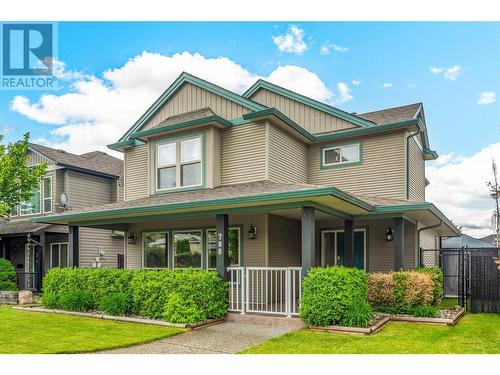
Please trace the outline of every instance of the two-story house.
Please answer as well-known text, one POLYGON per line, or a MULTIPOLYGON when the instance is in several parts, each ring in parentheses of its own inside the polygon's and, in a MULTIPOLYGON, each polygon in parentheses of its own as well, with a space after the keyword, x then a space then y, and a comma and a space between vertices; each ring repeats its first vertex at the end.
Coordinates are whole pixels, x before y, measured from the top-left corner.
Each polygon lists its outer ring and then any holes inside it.
POLYGON ((430 149, 422 103, 362 114, 348 113, 260 79, 241 96, 184 72, 124 135, 118 142, 108 147, 124 153, 124 201, 35 219, 39 223, 126 231, 125 268, 196 268, 217 270, 223 278, 231 280, 231 305, 233 310, 241 310, 243 298, 248 311, 285 313, 283 303, 285 295, 294 302, 285 303, 288 316, 296 312, 296 295, 300 295, 300 279, 312 266, 341 264, 373 271, 408 269, 418 267, 419 247, 436 247, 439 237, 460 235, 458 229, 431 203, 425 201, 425 161, 436 158, 437 154, 430 149))
POLYGON ((123 161, 99 151, 78 155, 36 144, 30 144, 28 165, 34 165, 44 162, 48 163, 48 171, 34 191, 30 201, 22 202, 14 207, 9 221, 0 222, 0 256, 9 259, 14 265, 18 274, 18 284, 21 289, 39 289, 41 277, 51 267, 79 266, 84 267, 117 267, 118 254, 123 254, 123 233, 100 229, 90 228, 68 231, 68 226, 34 223, 31 219, 48 215, 76 211, 88 206, 115 203, 123 200, 123 161), (70 251, 70 242, 79 243, 79 252, 70 251))

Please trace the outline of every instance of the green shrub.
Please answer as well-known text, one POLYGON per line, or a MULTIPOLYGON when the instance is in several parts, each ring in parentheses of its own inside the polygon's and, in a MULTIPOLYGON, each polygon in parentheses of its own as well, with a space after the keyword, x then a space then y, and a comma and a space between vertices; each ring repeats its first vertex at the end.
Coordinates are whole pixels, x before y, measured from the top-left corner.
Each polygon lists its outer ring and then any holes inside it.
POLYGON ((429 317, 433 318, 438 316, 439 309, 435 306, 429 305, 419 305, 421 306, 417 306, 410 308, 407 312, 408 314, 419 317, 429 317))
POLYGON ((434 284, 433 297, 433 305, 437 305, 440 304, 443 294, 443 273, 441 269, 437 267, 431 268, 419 268, 414 271, 424 273, 430 275, 434 284))
POLYGON ((60 307, 65 310, 85 312, 86 311, 92 310, 94 306, 91 297, 87 292, 83 291, 73 291, 65 293, 61 297, 59 303, 60 307))
POLYGON ((57 296, 54 292, 49 291, 43 293, 41 300, 43 306, 49 309, 55 309, 59 308, 59 302, 57 296))
POLYGON ((131 311, 131 299, 128 293, 121 292, 117 292, 109 295, 103 296, 100 301, 98 306, 100 310, 104 312, 109 315, 122 316, 128 315, 131 311))
POLYGON ((303 293, 301 301, 300 314, 301 318, 309 325, 314 326, 324 326, 342 324, 350 309, 356 304, 360 304, 367 299, 367 277, 364 271, 353 268, 348 268, 340 266, 319 268, 312 268, 304 279, 303 284, 303 293))
POLYGON ((353 327, 369 327, 371 323, 372 319, 372 311, 370 306, 367 301, 363 300, 359 300, 352 305, 345 315, 342 321, 342 325, 353 327))
POLYGON ((174 323, 191 324, 203 321, 207 319, 202 313, 195 302, 191 299, 183 299, 177 292, 173 292, 170 294, 164 309, 163 316, 164 320, 170 322, 174 323))
POLYGON ((16 272, 14 267, 10 261, 4 258, 0 258, 0 291, 18 291, 16 280, 16 272))

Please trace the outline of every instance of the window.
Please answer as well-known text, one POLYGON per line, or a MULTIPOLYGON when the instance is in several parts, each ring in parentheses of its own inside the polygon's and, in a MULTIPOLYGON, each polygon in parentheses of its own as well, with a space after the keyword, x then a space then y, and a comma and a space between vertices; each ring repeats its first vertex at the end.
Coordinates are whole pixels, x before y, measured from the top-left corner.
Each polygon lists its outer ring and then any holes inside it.
POLYGON ((52 243, 50 249, 50 268, 57 267, 68 267, 69 263, 68 244, 66 243, 52 243))
MULTIPOLYGON (((240 242, 240 228, 230 228, 228 232, 228 241, 229 263, 230 266, 239 266, 240 242)), ((216 269, 217 266, 216 261, 217 239, 217 232, 215 229, 207 230, 207 269, 216 269)))
POLYGON ((32 196, 30 200, 25 202, 20 203, 20 215, 26 215, 39 214, 41 211, 41 195, 40 188, 41 190, 41 185, 39 182, 38 186, 33 189, 32 196))
POLYGON ((152 233, 143 233, 143 268, 167 268, 168 264, 168 233, 164 232, 156 232, 152 233))
POLYGON ((347 164, 357 163, 361 161, 361 146, 359 142, 354 144, 338 146, 334 146, 322 149, 322 167, 337 166, 347 164))
POLYGON ((201 268, 202 244, 202 232, 200 231, 173 232, 173 236, 174 268, 201 268))
POLYGON ((52 177, 47 177, 43 179, 43 209, 44 213, 48 213, 52 212, 52 177))
POLYGON ((156 168, 157 180, 157 190, 163 190, 183 187, 198 186, 202 184, 202 158, 201 145, 202 141, 201 136, 194 138, 186 139, 164 144, 157 145, 157 164, 156 168))
POLYGON ((19 215, 19 206, 20 205, 16 204, 12 206, 11 212, 11 216, 14 217, 19 215))

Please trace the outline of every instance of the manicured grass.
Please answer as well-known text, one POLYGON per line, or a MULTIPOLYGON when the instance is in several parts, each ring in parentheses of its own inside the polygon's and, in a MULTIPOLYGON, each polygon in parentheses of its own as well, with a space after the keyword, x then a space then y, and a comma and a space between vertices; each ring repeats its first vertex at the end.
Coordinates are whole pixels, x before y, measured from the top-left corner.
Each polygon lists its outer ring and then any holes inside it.
POLYGON ((171 336, 183 332, 183 329, 133 323, 129 323, 46 313, 20 311, 4 305, 0 310, 0 353, 6 354, 25 353, 35 354, 42 353, 73 353, 92 352, 100 350, 118 348, 147 342, 171 336))
POLYGON ((440 307, 443 308, 449 308, 454 307, 459 305, 458 298, 444 298, 441 300, 440 307))
POLYGON ((267 353, 274 354, 310 354, 319 353, 330 354, 373 353, 407 354, 487 353, 500 353, 500 314, 466 314, 454 327, 440 326, 413 323, 391 322, 380 332, 372 336, 353 336, 341 334, 310 331, 306 329, 299 330, 270 340, 248 349, 242 353, 263 354, 267 353))

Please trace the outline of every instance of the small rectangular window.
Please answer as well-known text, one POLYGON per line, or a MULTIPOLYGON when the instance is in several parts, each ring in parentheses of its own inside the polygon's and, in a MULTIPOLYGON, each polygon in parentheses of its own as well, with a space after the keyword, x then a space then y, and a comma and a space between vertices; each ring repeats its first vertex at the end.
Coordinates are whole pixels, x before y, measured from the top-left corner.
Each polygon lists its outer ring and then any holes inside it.
POLYGON ((160 166, 171 165, 176 163, 176 143, 171 143, 167 144, 163 144, 158 146, 158 165, 160 166))
POLYGON ((361 158, 360 153, 360 146, 359 142, 354 144, 338 146, 334 146, 322 149, 322 166, 332 166, 356 163, 360 162, 361 158))
POLYGON ((66 243, 52 243, 50 249, 50 268, 59 267, 69 267, 69 263, 68 244, 66 243))
POLYGON ((152 233, 143 233, 143 268, 167 268, 168 264, 168 233, 164 232, 156 232, 152 233))
POLYGON ((174 268, 201 268, 202 240, 202 235, 201 231, 191 231, 187 232, 174 232, 173 237, 174 268))
POLYGON ((43 209, 44 213, 48 213, 52 212, 52 177, 47 177, 43 179, 43 209))

